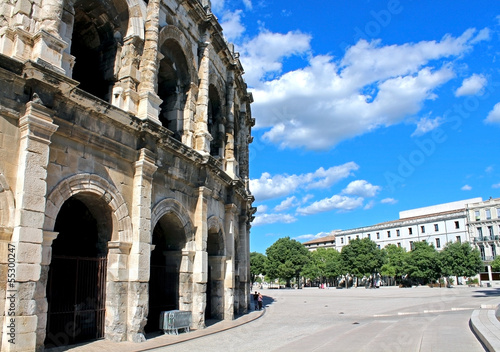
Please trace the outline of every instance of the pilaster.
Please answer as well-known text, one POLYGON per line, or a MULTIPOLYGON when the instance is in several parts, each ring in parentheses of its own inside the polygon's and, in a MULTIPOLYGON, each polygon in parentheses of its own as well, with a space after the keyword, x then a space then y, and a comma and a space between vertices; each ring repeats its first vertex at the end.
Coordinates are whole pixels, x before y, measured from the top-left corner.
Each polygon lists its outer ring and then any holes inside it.
POLYGON ((209 78, 210 48, 209 35, 207 32, 205 41, 199 44, 199 53, 200 61, 198 74, 199 80, 198 98, 196 106, 195 127, 195 149, 203 154, 210 154, 210 142, 212 138, 208 130, 208 115, 209 93, 209 78))
POLYGON ((148 286, 150 271, 151 237, 152 233, 151 224, 152 187, 153 175, 157 170, 154 153, 146 149, 141 149, 138 160, 135 164, 135 172, 133 184, 132 218, 133 230, 133 242, 129 259, 129 278, 128 305, 129 309, 128 318, 128 324, 129 330, 127 339, 130 341, 139 342, 145 340, 144 333, 144 328, 148 311, 148 286))
POLYGON ((13 315, 5 316, 3 330, 5 334, 8 324, 15 324, 16 336, 16 344, 9 343, 5 336, 2 340, 2 351, 32 351, 43 346, 43 336, 37 334, 39 317, 41 320, 46 308, 43 304, 43 300, 37 293, 37 285, 40 279, 42 266, 42 252, 44 236, 42 229, 44 220, 45 207, 47 168, 49 160, 49 146, 51 137, 58 127, 53 122, 52 116, 53 112, 42 105, 30 101, 26 106, 26 111, 19 121, 20 140, 15 198, 16 204, 13 233, 10 245, 15 254, 15 284, 9 286, 8 296, 12 298, 5 303, 6 309, 12 309, 13 315))

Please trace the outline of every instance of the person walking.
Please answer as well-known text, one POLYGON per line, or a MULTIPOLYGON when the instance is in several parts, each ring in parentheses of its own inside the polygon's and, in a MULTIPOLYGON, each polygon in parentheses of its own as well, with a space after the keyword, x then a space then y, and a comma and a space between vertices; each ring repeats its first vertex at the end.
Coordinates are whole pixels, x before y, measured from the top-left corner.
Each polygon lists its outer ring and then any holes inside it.
POLYGON ((254 310, 257 310, 258 308, 258 299, 259 295, 257 291, 255 291, 254 295, 253 293, 254 306, 254 310))
POLYGON ((263 297, 261 293, 259 293, 258 296, 258 304, 259 310, 261 310, 263 305, 263 297))

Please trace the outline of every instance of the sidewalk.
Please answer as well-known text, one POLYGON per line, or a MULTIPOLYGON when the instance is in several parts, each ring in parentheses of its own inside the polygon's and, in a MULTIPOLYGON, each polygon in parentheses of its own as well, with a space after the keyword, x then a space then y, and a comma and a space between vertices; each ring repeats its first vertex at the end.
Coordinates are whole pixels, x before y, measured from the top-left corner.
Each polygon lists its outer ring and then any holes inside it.
POLYGON ((260 311, 252 311, 233 320, 226 320, 215 323, 204 329, 198 330, 192 330, 187 333, 181 333, 178 335, 161 335, 151 338, 146 341, 141 343, 125 342, 115 342, 104 340, 93 341, 89 343, 50 349, 45 352, 57 352, 61 351, 84 352, 132 352, 147 351, 166 346, 172 345, 190 340, 224 331, 246 324, 259 318, 265 314, 265 308, 260 311))

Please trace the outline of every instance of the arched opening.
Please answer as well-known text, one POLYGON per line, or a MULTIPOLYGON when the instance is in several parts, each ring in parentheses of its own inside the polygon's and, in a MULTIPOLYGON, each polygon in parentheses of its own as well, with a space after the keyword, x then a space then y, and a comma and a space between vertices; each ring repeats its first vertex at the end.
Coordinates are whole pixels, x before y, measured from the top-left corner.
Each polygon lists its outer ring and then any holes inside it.
POLYGON ((54 231, 59 233, 52 245, 52 256, 48 274, 47 289, 48 310, 47 315, 47 331, 45 343, 45 347, 52 347, 71 344, 104 337, 106 272, 107 257, 107 243, 110 239, 112 230, 111 211, 106 203, 93 195, 81 193, 70 198, 63 204, 57 216, 54 231))
POLYGON ((158 222, 153 231, 153 236, 152 243, 155 247, 151 254, 150 267, 149 296, 149 306, 148 321, 144 331, 148 333, 159 330, 159 318, 162 311, 166 311, 179 309, 180 266, 182 258, 182 250, 185 246, 186 242, 186 236, 182 225, 178 218, 172 214, 166 214, 158 222))
POLYGON ((217 91, 213 85, 210 85, 209 90, 208 118, 208 130, 212 137, 212 141, 210 143, 210 155, 217 157, 223 157, 224 153, 223 151, 225 134, 224 127, 223 114, 222 116, 221 100, 217 91))
POLYGON ((215 319, 219 320, 223 319, 224 309, 224 283, 225 263, 223 238, 222 231, 210 230, 208 234, 207 243, 208 265, 208 274, 206 294, 205 322, 210 319, 215 319))
POLYGON ((128 20, 128 10, 126 2, 117 0, 111 2, 103 1, 93 1, 77 0, 74 6, 74 23, 71 47, 71 54, 76 58, 72 78, 80 82, 80 88, 110 103, 111 90, 116 80, 115 75, 115 60, 123 39, 126 33, 128 20))
POLYGON ((159 119, 163 126, 174 132, 174 138, 181 140, 183 128, 184 113, 190 82, 188 66, 181 47, 174 39, 168 39, 163 44, 160 49, 162 55, 164 56, 160 63, 158 75, 158 94, 162 101, 159 119))

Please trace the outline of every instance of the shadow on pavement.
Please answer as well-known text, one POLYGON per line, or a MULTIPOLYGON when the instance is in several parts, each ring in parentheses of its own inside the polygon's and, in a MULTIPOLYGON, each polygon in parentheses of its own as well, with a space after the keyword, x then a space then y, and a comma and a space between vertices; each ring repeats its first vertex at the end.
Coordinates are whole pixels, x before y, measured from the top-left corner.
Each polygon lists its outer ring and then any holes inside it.
POLYGON ((496 289, 483 290, 479 290, 475 291, 475 294, 471 297, 479 297, 492 296, 490 297, 500 296, 500 288, 494 288, 496 289))

